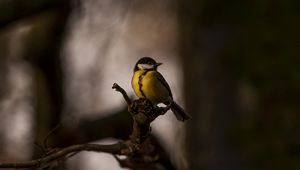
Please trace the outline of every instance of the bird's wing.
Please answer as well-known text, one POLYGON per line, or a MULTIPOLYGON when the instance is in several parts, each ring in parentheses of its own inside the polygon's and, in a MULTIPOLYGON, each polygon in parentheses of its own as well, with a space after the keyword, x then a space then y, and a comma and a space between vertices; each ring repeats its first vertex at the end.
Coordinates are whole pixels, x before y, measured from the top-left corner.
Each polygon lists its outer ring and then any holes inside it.
POLYGON ((158 79, 167 89, 169 93, 169 95, 173 101, 172 93, 170 87, 167 82, 161 74, 162 73, 156 72, 154 73, 157 75, 155 75, 158 79))

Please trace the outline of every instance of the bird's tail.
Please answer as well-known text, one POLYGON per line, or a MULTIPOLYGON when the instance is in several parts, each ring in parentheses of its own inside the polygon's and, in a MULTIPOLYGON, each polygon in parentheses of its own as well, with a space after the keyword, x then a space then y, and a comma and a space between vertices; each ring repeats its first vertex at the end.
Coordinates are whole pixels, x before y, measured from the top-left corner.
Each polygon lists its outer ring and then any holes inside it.
POLYGON ((178 104, 173 101, 170 107, 171 107, 172 112, 173 112, 177 119, 177 120, 182 121, 184 121, 190 119, 191 117, 186 113, 184 111, 178 104))

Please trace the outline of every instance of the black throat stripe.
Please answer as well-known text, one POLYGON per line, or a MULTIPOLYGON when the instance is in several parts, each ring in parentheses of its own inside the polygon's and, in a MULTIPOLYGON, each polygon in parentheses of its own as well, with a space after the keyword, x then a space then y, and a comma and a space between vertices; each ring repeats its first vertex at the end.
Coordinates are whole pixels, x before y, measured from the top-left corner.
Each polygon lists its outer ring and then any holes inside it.
POLYGON ((146 96, 142 89, 143 83, 142 85, 142 80, 145 75, 146 75, 148 71, 147 69, 144 73, 139 76, 138 84, 139 86, 139 90, 143 97, 146 98, 146 96))

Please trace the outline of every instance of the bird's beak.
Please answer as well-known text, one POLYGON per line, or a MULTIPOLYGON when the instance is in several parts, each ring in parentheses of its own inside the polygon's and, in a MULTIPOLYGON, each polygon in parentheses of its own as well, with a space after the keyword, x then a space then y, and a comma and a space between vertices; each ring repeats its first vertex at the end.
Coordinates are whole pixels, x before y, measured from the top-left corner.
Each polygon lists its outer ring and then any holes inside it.
POLYGON ((156 62, 155 67, 157 67, 163 64, 164 63, 157 63, 156 62))

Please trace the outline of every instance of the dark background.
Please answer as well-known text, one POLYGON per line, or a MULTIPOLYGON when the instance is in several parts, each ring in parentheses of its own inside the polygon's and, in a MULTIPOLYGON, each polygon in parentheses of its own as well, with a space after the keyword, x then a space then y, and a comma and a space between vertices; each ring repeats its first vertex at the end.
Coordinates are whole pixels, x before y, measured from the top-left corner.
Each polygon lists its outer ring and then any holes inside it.
MULTIPOLYGON (((163 37, 168 30, 176 30, 173 38, 162 40, 154 40, 146 36, 147 29, 151 29, 151 25, 144 25, 143 20, 137 20, 131 28, 137 28, 137 32, 133 31, 125 34, 131 43, 130 38, 138 34, 141 41, 153 42, 158 41, 165 45, 159 48, 171 48, 176 57, 168 56, 164 60, 177 61, 183 74, 182 80, 183 88, 181 89, 186 110, 193 118, 186 123, 186 134, 185 143, 182 148, 171 152, 182 153, 186 163, 173 163, 183 169, 224 170, 260 170, 293 170, 300 169, 300 75, 299 47, 300 43, 300 2, 295 0, 283 1, 274 0, 238 1, 211 1, 205 0, 148 2, 140 1, 122 1, 114 0, 107 5, 122 12, 106 11, 106 22, 100 23, 105 29, 106 24, 117 23, 122 24, 122 16, 130 12, 130 17, 137 17, 147 10, 149 16, 154 15, 153 23, 161 22, 158 27, 166 32, 156 32, 158 37, 163 37), (174 24, 170 26, 159 16, 167 16, 165 20, 172 18, 174 24)), ((37 141, 41 142, 48 132, 65 118, 68 112, 76 112, 76 103, 66 102, 68 85, 66 83, 73 73, 66 64, 69 56, 62 53, 68 37, 74 36, 69 31, 74 24, 84 13, 105 11, 104 6, 93 12, 84 1, 52 0, 6 0, 0 2, 0 117, 0 161, 17 161, 38 157, 41 153, 33 143, 37 141), (14 115, 30 114, 31 119, 23 126, 19 127, 14 115), (29 129, 30 135, 23 138, 19 133, 11 130, 16 127, 29 129), (19 142, 10 141, 11 146, 4 143, 15 133, 19 142), (24 148, 19 152, 9 152, 12 148, 5 148, 1 146, 19 147, 24 148)), ((79 121, 78 126, 74 127, 69 124, 63 124, 61 129, 47 141, 53 146, 66 146, 71 144, 88 142, 108 137, 127 140, 131 124, 125 108, 118 111, 112 109, 110 116, 79 121)), ((120 30, 114 28, 105 39, 105 42, 97 52, 98 56, 106 54, 118 37, 120 30)), ((84 76, 88 82, 100 76, 97 69, 84 76)), ((99 67, 108 64, 103 60, 96 60, 99 67)), ((102 30, 96 29, 92 34, 107 34, 102 30)), ((92 107, 96 104, 90 104, 90 111, 98 112, 92 107)), ((66 169, 68 166, 61 165, 58 169, 66 169)), ((146 53, 137 54, 136 58, 146 53)), ((130 66, 135 62, 133 58, 130 66)), ((92 4, 97 1, 88 1, 92 4)), ((156 51, 155 46, 151 50, 156 51)))

